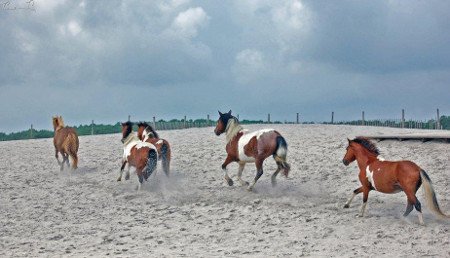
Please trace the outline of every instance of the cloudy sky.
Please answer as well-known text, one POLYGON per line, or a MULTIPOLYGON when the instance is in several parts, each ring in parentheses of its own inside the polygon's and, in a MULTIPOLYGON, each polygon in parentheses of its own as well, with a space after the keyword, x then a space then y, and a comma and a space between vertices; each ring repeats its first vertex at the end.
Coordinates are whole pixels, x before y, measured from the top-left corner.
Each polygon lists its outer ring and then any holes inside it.
POLYGON ((63 114, 67 124, 87 124, 92 119, 99 123, 113 123, 125 119, 130 114, 133 120, 149 120, 153 117, 168 119, 184 117, 200 118, 210 114, 215 120, 218 109, 225 111, 231 109, 242 118, 263 119, 270 113, 275 120, 295 120, 295 113, 299 112, 303 121, 328 121, 333 110, 337 120, 357 119, 363 109, 367 118, 399 118, 402 108, 406 109, 407 118, 432 118, 439 107, 443 114, 450 115, 450 1, 328 1, 306 0, 268 1, 263 0, 207 1, 184 0, 118 1, 34 0, 34 10, 9 10, 15 7, 27 7, 25 0, 1 0, 0 17, 0 131, 8 132, 25 129, 31 124, 40 129, 50 129, 52 114, 63 114))

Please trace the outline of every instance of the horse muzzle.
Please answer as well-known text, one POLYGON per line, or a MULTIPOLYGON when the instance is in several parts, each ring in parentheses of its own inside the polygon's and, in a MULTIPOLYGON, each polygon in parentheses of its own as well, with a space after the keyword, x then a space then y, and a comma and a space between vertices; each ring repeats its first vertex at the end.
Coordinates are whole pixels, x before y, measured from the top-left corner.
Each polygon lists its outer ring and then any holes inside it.
POLYGON ((347 160, 343 159, 342 161, 345 166, 348 166, 349 164, 349 162, 347 160))

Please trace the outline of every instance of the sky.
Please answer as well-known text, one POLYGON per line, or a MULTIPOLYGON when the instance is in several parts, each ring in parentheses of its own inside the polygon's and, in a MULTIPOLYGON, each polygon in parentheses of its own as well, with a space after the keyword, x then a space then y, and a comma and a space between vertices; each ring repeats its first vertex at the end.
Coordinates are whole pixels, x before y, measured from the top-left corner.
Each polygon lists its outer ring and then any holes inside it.
POLYGON ((436 108, 440 109, 441 114, 450 115, 450 1, 401 1, 387 0, 383 1, 259 0, 200 1, 190 0, 115 1, 57 0, 35 0, 28 4, 23 0, 1 0, 0 19, 0 132, 24 130, 32 124, 38 129, 51 129, 51 115, 62 115, 68 125, 89 124, 92 119, 97 123, 113 123, 126 120, 129 114, 134 121, 142 120, 183 118, 205 118, 208 113, 213 120, 218 117, 217 110, 224 112, 231 110, 242 119, 265 119, 270 112, 272 120, 295 121, 298 112, 302 121, 329 121, 334 110, 336 120, 358 119, 364 109, 366 118, 400 118, 402 109, 406 109, 406 119, 426 119, 436 117, 436 108))

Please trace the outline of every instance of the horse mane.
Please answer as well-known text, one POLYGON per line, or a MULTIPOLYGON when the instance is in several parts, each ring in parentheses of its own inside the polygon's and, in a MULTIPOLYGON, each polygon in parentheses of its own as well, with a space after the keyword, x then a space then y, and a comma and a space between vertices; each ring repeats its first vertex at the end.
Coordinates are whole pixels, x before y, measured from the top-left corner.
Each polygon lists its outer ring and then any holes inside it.
POLYGON ((53 116, 52 123, 53 121, 53 126, 55 131, 65 127, 63 118, 61 117, 63 116, 53 116))
POLYGON ((126 122, 121 124, 123 125, 121 126, 127 126, 127 130, 125 134, 125 137, 123 137, 124 139, 128 137, 132 132, 133 123, 129 121, 126 122))
POLYGON ((239 123, 238 119, 235 117, 231 116, 228 120, 225 131, 226 133, 226 138, 227 142, 230 142, 242 129, 243 131, 243 128, 239 123))
POLYGON ((358 143, 371 153, 375 155, 376 156, 380 155, 380 152, 376 145, 371 141, 368 138, 364 137, 358 137, 354 139, 353 138, 352 142, 358 143))
POLYGON ((138 124, 138 128, 139 127, 143 126, 145 131, 150 131, 150 133, 149 138, 159 138, 159 136, 153 128, 152 126, 145 122, 139 122, 138 124), (152 136, 151 134, 153 134, 153 137, 152 136))

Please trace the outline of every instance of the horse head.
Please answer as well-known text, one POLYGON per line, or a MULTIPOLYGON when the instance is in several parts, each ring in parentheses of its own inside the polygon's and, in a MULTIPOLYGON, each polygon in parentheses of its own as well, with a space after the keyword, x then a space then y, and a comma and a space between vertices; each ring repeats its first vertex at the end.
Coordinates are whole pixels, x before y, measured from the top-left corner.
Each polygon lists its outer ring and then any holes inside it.
POLYGON ((121 124, 122 128, 122 142, 123 144, 125 140, 132 132, 133 123, 129 121, 121 124))
POLYGON ((231 114, 232 111, 230 109, 230 111, 226 113, 222 113, 219 111, 218 110, 219 116, 219 118, 216 125, 214 132, 217 136, 225 132, 227 124, 229 119, 234 117, 231 114))
POLYGON ((348 145, 346 149, 346 153, 342 161, 345 166, 347 166, 351 163, 356 160, 356 157, 355 152, 356 154, 354 147, 353 141, 349 139, 347 139, 348 141, 348 145))
POLYGON ((55 131, 59 129, 64 127, 64 122, 62 116, 53 116, 52 118, 53 126, 55 131))

